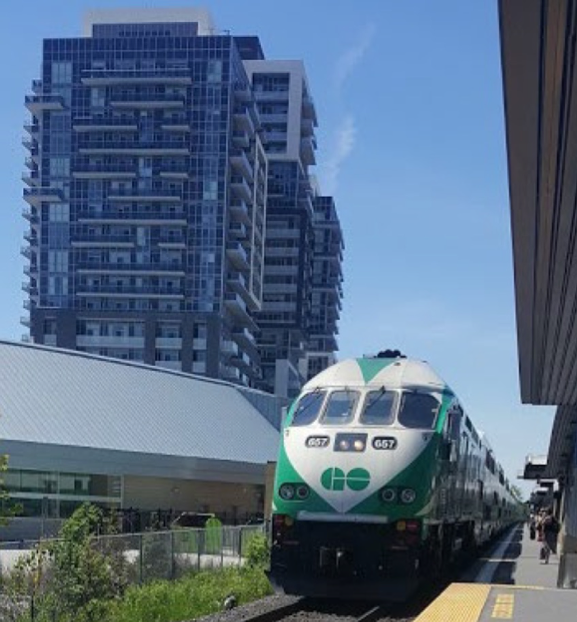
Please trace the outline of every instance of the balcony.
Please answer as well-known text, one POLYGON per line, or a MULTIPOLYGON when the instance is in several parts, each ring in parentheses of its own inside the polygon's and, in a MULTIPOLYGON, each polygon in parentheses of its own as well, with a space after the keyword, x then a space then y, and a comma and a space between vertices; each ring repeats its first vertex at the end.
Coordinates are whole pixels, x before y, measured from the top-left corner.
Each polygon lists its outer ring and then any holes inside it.
POLYGON ((95 235, 77 235, 70 243, 72 247, 79 248, 105 247, 114 248, 132 248, 136 245, 133 236, 123 235, 112 235, 108 234, 104 235, 101 234, 95 235))
POLYGON ((241 272, 228 272, 226 277, 227 283, 236 293, 240 293, 242 291, 246 291, 248 287, 247 281, 245 277, 241 272))
POLYGON ((109 263, 82 261, 77 261, 76 266, 78 273, 99 275, 103 274, 120 275, 136 275, 183 276, 185 273, 182 263, 165 262, 145 263, 109 263))
POLYGON ((72 172, 73 178, 82 179, 130 179, 136 177, 136 167, 133 165, 126 165, 114 163, 79 163, 72 172))
POLYGON ((20 324, 29 328, 31 325, 30 317, 28 316, 21 316, 20 319, 20 324))
POLYGON ((184 95, 177 94, 139 93, 133 94, 114 94, 110 96, 109 104, 112 108, 121 109, 156 109, 183 108, 185 104, 186 99, 184 95))
POLYGON ((252 189, 244 178, 241 176, 232 175, 230 179, 230 186, 237 196, 238 197, 248 203, 252 203, 253 196, 252 189))
POLYGON ((252 136, 255 132, 255 127, 254 116, 251 108, 245 105, 237 105, 234 109, 234 120, 238 128, 247 132, 252 136))
POLYGON ((156 337, 155 342, 155 348, 178 349, 182 349, 182 338, 178 337, 156 337))
POLYGON ((38 148, 38 140, 37 136, 32 135, 30 136, 26 135, 22 137, 22 144, 27 150, 31 151, 36 148, 38 148))
POLYGON ((249 270, 248 256, 246 251, 240 242, 229 242, 226 246, 226 253, 228 258, 232 265, 239 270, 249 270))
POLYGON ((247 149, 250 147, 250 139, 249 134, 245 131, 237 131, 232 132, 232 140, 234 145, 247 149))
POLYGON ((38 166, 36 159, 30 156, 29 156, 25 158, 25 164, 29 169, 33 170, 37 170, 38 166))
POLYGON ((165 119, 161 121, 160 130, 167 132, 191 132, 191 125, 185 117, 181 119, 165 119))
POLYGON ((33 224, 37 223, 38 221, 38 214, 37 214, 35 209, 23 208, 22 211, 22 216, 26 219, 33 224))
POLYGON ((248 232, 246 227, 244 223, 240 222, 236 222, 232 221, 229 226, 229 232, 231 236, 238 240, 246 240, 248 232))
POLYGON ((248 158, 245 152, 241 150, 231 150, 230 160, 233 167, 239 172, 243 175, 250 180, 252 180, 254 174, 253 167, 248 158))
POLYGON ((301 157, 304 163, 308 165, 316 165, 315 151, 316 147, 316 142, 313 136, 309 137, 301 138, 301 143, 300 147, 301 157))
POLYGON ((79 146, 78 152, 82 154, 95 155, 103 154, 118 155, 141 155, 145 156, 164 155, 190 155, 190 149, 188 141, 181 139, 176 140, 158 139, 153 139, 149 141, 127 140, 105 140, 93 137, 87 140, 83 140, 79 146))
POLYGON ((229 340, 223 340, 221 347, 221 352, 229 356, 237 356, 239 353, 239 349, 238 344, 233 341, 229 340))
POLYGON ((35 170, 31 170, 30 172, 26 172, 22 174, 22 179, 26 184, 30 186, 34 186, 40 183, 40 176, 39 171, 35 170))
POLYGON ((121 347, 125 347, 144 348, 144 337, 132 336, 119 336, 97 335, 77 335, 76 340, 76 345, 79 346, 121 347))
POLYGON ((314 128, 316 124, 312 118, 303 117, 301 120, 301 136, 314 136, 314 128))
POLYGON ((287 102, 289 98, 289 91, 287 87, 287 90, 279 91, 254 91, 254 96, 257 102, 268 102, 272 101, 279 102, 287 102))
POLYGON ((169 190, 130 190, 121 192, 117 190, 111 189, 108 197, 108 201, 117 203, 122 202, 142 202, 151 203, 155 202, 168 203, 178 203, 182 202, 182 196, 178 195, 169 194, 169 190))
POLYGON ((23 194, 25 200, 31 205, 35 207, 40 207, 43 202, 48 202, 52 203, 65 201, 62 190, 58 188, 42 187, 25 188, 23 194))
POLYGON ((315 124, 317 124, 317 120, 316 109, 313 98, 309 94, 303 95, 302 106, 303 117, 312 119, 315 124))
POLYGON ((83 285, 81 284, 77 286, 77 295, 80 296, 108 297, 112 295, 116 297, 136 297, 134 296, 149 298, 185 298, 181 289, 157 286, 137 286, 109 284, 91 285, 83 285))
POLYGON ((252 362, 250 358, 247 354, 243 352, 239 352, 239 354, 230 358, 229 363, 234 366, 239 368, 241 372, 249 375, 253 373, 253 369, 252 362))
POLYGON ((129 211, 120 211, 113 209, 105 209, 98 211, 91 209, 78 209, 77 216, 79 222, 106 224, 137 224, 156 225, 187 226, 187 215, 185 211, 181 209, 168 211, 142 211, 139 209, 132 209, 129 211))
POLYGON ((26 265, 25 265, 23 269, 23 271, 27 276, 36 278, 38 274, 38 266, 35 264, 30 263, 26 265))
POLYGON ((65 108, 64 99, 61 95, 53 94, 37 94, 33 95, 25 96, 25 105, 32 114, 36 116, 43 111, 63 110, 65 108))
POLYGON ((234 340, 242 347, 247 349, 252 348, 256 348, 256 341, 253 334, 248 328, 243 328, 232 331, 231 335, 234 340))
POLYGON ((288 110, 284 113, 268 113, 260 112, 260 117, 263 124, 272 123, 287 123, 288 117, 288 110))
POLYGON ((91 69, 83 70, 81 79, 82 83, 88 86, 112 85, 143 84, 164 84, 187 85, 192 83, 189 67, 182 68, 164 68, 142 69, 91 69))
POLYGON ((246 203, 242 200, 237 199, 231 202, 229 207, 230 211, 231 217, 237 221, 249 225, 251 224, 249 209, 246 203))
POLYGON ((21 285, 21 289, 29 294, 33 295, 37 295, 38 293, 38 287, 30 282, 26 281, 23 281, 21 285))
MULTIPOLYGON (((236 367, 232 367, 226 366, 221 369, 221 375, 222 379, 231 382, 237 383, 241 381, 241 375, 240 370, 236 367)), ((194 362, 193 365, 194 368, 194 362)))
POLYGON ((77 132, 124 131, 138 131, 138 126, 136 120, 110 117, 102 117, 96 116, 94 117, 76 117, 73 122, 72 128, 77 132))
POLYGON ((35 231, 31 230, 29 230, 24 232, 23 237, 28 243, 34 245, 35 247, 38 243, 38 237, 35 231))

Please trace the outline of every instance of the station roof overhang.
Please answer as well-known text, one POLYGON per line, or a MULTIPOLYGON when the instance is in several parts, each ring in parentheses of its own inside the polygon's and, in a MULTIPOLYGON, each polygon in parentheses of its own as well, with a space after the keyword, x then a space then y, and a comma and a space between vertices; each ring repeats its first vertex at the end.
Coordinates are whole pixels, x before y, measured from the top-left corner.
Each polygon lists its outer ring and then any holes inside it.
POLYGON ((529 455, 526 459, 523 471, 519 475, 519 479, 530 480, 539 480, 544 476, 547 465, 547 456, 537 455, 539 456, 529 455))
POLYGON ((577 57, 575 32, 577 4, 568 0, 501 0, 499 4, 513 248, 521 398, 524 403, 560 405, 577 403, 577 167, 577 57))
POLYGON ((521 399, 523 403, 557 405, 544 477, 562 478, 573 456, 577 411, 577 72, 577 3, 567 0, 500 0, 499 5, 513 251, 521 399))

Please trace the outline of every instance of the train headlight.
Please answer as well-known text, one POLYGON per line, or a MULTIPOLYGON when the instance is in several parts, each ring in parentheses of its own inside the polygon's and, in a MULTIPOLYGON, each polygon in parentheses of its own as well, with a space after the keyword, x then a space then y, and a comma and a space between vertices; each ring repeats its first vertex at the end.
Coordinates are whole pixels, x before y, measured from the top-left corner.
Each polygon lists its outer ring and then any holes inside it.
POLYGON ((279 496, 284 500, 288 501, 293 499, 295 495, 295 489, 294 485, 290 484, 282 484, 279 489, 279 496))
POLYGON ((365 446, 364 442, 360 439, 356 439, 353 443, 353 448, 354 446, 355 451, 364 451, 365 447, 365 446))
POLYGON ((303 485, 299 485, 296 489, 296 496, 299 500, 303 500, 309 497, 310 491, 309 487, 307 485, 301 484, 303 485))
POLYGON ((381 500, 387 503, 391 503, 395 501, 396 499, 396 490, 393 488, 383 488, 380 493, 381 500))
POLYGON ((403 488, 400 494, 400 499, 402 503, 406 504, 410 504, 414 502, 416 498, 416 491, 411 488, 403 488))

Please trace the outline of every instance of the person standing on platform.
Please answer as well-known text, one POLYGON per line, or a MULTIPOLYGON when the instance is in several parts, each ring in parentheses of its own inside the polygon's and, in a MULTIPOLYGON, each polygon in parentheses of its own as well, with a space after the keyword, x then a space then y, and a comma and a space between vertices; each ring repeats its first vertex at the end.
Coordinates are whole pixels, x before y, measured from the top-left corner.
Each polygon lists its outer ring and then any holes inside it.
POLYGON ((557 552, 557 538, 559 531, 559 523, 553 514, 553 510, 549 508, 540 523, 540 525, 542 536, 542 546, 540 554, 540 557, 543 563, 548 564, 551 553, 556 554, 557 552))

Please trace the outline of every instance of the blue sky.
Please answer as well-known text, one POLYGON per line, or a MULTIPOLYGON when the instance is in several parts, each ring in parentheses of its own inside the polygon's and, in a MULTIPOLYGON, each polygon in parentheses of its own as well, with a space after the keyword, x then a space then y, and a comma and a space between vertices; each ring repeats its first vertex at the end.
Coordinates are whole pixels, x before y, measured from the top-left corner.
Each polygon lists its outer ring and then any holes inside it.
MULTIPOLYGON (((459 0, 365 0, 361 2, 325 0, 280 2, 265 0, 215 0, 208 4, 217 26, 237 34, 258 34, 268 58, 304 59, 319 118, 317 172, 324 191, 335 195, 346 242, 344 298, 339 337, 341 359, 395 346, 411 356, 428 360, 460 397, 477 427, 486 431, 509 476, 513 478, 528 453, 546 453, 554 408, 522 406, 519 399, 512 262, 497 13, 496 2, 463 2, 459 0)), ((177 0, 166 2, 30 0, 10 5, 10 16, 0 23, 0 48, 3 59, 3 87, 0 102, 0 202, 3 210, 0 231, 0 293, 0 337, 21 339, 23 260, 19 254, 25 223, 21 216, 24 149, 20 144, 26 112, 22 102, 39 70, 42 37, 80 36, 83 10, 94 8, 140 6, 191 6, 177 0)))

